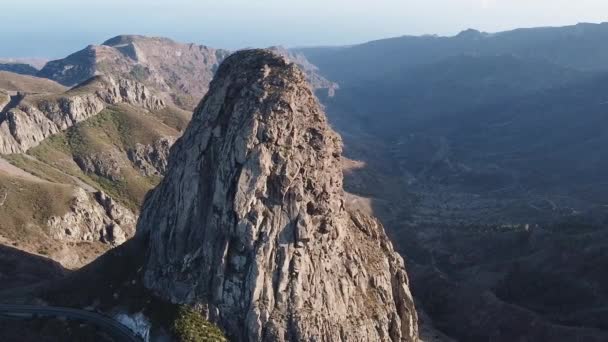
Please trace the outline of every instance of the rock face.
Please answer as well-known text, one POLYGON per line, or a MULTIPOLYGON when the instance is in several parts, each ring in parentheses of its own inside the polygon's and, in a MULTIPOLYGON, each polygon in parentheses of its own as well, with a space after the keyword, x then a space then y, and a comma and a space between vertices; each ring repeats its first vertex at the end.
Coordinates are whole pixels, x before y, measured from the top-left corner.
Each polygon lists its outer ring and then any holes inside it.
POLYGON ((100 241, 116 245, 124 243, 128 237, 133 235, 136 221, 135 215, 127 209, 123 207, 106 195, 100 192, 95 194, 93 199, 82 189, 78 187, 75 191, 74 198, 69 212, 61 217, 51 217, 48 222, 48 225, 51 237, 59 240, 79 242, 84 241, 100 241))
POLYGON ((110 104, 126 103, 152 110, 157 110, 165 107, 165 101, 155 96, 142 84, 131 80, 125 79, 116 80, 109 77, 95 77, 87 82, 63 94, 55 95, 33 95, 29 96, 17 95, 11 97, 11 104, 6 104, 7 108, 0 115, 0 154, 21 153, 37 145, 43 140, 52 135, 66 129, 99 113, 110 104))
POLYGON ((313 90, 317 91, 321 90, 326 91, 328 97, 333 97, 339 88, 338 84, 327 79, 321 75, 319 69, 309 61, 303 53, 285 48, 280 46, 271 47, 270 50, 284 57, 289 62, 297 64, 305 74, 306 78, 313 90))
POLYGON ((145 267, 144 284, 169 301, 192 305, 207 313, 211 320, 220 324, 235 341, 413 341, 417 339, 417 318, 403 261, 393 248, 378 221, 359 212, 345 210, 341 165, 341 139, 329 126, 301 71, 281 57, 264 50, 239 51, 224 61, 184 135, 173 147, 166 177, 145 203, 138 224, 137 236, 149 238, 149 254, 145 267))
POLYGON ((171 147, 175 142, 175 137, 163 137, 152 144, 146 145, 137 143, 135 147, 128 152, 128 157, 144 176, 161 176, 165 174, 167 169, 169 152, 171 147))

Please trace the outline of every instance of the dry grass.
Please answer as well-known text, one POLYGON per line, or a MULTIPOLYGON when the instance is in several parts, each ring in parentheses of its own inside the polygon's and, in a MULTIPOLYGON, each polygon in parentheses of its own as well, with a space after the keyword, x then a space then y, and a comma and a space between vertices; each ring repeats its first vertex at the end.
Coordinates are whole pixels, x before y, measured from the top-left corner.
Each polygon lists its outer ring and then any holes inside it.
POLYGON ((0 88, 9 91, 17 91, 29 93, 60 93, 65 92, 67 88, 53 81, 47 79, 17 74, 9 72, 0 71, 0 88))
POLYGON ((18 244, 27 245, 38 245, 41 239, 48 239, 46 228, 46 223, 50 217, 63 215, 68 212, 73 196, 73 187, 68 185, 29 181, 21 178, 10 176, 0 170, 0 199, 4 199, 0 208, 0 234, 5 238, 18 244))
POLYGON ((6 104, 8 104, 10 100, 10 96, 6 93, 4 91, 0 90, 0 110, 2 109, 1 107, 6 104))
POLYGON ((20 154, 15 154, 11 155, 6 155, 2 157, 8 161, 13 165, 39 178, 55 183, 77 185, 73 178, 58 169, 47 164, 39 161, 29 156, 20 154))
MULTIPOLYGON (((46 140, 41 144, 28 152, 39 160, 51 166, 80 179, 86 183, 107 193, 134 211, 138 211, 147 192, 158 184, 160 178, 143 176, 132 164, 127 156, 127 152, 137 144, 151 144, 163 137, 180 135, 179 131, 163 123, 162 118, 172 112, 164 112, 160 114, 147 112, 129 105, 121 105, 107 108, 100 114, 46 140), (110 155, 117 160, 120 166, 120 179, 112 179, 92 173, 84 173, 74 161, 78 157, 98 158, 102 163, 111 161, 103 159, 110 155)), ((182 122, 185 118, 175 118, 176 122, 182 122)))

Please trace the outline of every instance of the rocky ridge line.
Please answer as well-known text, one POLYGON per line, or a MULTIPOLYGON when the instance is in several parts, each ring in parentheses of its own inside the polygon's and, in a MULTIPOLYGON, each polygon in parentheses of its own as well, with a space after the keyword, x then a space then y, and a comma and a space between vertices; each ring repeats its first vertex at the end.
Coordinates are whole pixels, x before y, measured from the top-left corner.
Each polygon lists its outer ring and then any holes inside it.
POLYGON ((143 84, 127 79, 114 80, 114 78, 98 76, 79 86, 63 94, 57 95, 25 95, 15 101, 15 105, 0 113, 0 154, 22 153, 37 145, 43 140, 99 113, 109 105, 124 103, 136 105, 146 109, 155 110, 165 107, 165 102, 151 93, 143 84))
POLYGON ((162 95, 165 100, 175 102, 178 107, 191 109, 197 104, 192 101, 198 100, 208 91, 208 86, 219 63, 230 53, 226 50, 216 49, 201 45, 179 43, 167 38, 130 35, 122 35, 110 39, 98 46, 91 45, 62 59, 48 62, 37 76, 52 79, 64 85, 71 86, 78 84, 95 75, 104 75, 119 78, 126 78, 140 82, 162 95))

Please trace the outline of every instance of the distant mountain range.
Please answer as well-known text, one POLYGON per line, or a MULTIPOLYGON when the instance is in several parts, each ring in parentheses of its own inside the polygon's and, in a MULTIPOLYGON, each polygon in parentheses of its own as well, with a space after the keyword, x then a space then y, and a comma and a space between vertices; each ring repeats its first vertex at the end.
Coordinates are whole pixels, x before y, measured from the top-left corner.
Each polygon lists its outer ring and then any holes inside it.
POLYGON ((383 40, 342 48, 313 48, 296 50, 317 66, 320 74, 337 82, 340 88, 332 98, 320 96, 327 107, 330 118, 339 130, 352 133, 351 146, 361 141, 358 136, 371 136, 392 147, 383 150, 400 163, 415 182, 423 183, 427 180, 474 193, 484 191, 474 179, 486 179, 485 190, 512 189, 517 188, 526 193, 532 189, 573 197, 573 202, 584 199, 590 205, 602 205, 608 198, 584 193, 591 183, 603 184, 598 172, 602 167, 595 151, 601 148, 605 133, 601 129, 607 107, 608 50, 601 42, 608 38, 608 24, 581 24, 570 27, 525 29, 489 34, 469 29, 453 37, 409 36, 383 40), (427 157, 422 159, 415 155, 421 139, 431 142, 435 150, 425 150, 427 157), (476 183, 474 187, 467 190, 467 183, 476 183))
POLYGON ((471 29, 452 37, 428 36, 406 36, 374 41, 363 44, 340 48, 304 48, 295 50, 301 52, 329 78, 339 83, 351 83, 359 81, 368 81, 384 77, 388 74, 402 71, 409 68, 437 62, 447 57, 460 55, 481 56, 513 55, 522 58, 538 59, 567 67, 581 70, 596 71, 608 69, 604 61, 608 58, 608 48, 601 44, 608 36, 608 23, 600 24, 579 24, 573 26, 521 29, 490 34, 471 29), (372 69, 363 67, 375 65, 372 69))

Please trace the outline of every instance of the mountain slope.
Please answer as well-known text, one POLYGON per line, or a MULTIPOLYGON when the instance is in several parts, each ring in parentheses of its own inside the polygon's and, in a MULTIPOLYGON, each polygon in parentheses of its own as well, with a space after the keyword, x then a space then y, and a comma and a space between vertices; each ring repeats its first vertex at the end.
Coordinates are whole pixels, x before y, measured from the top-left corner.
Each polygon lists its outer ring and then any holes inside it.
POLYGON ((543 60, 566 67, 589 71, 599 71, 608 69, 604 62, 608 57, 608 49, 601 43, 608 38, 608 23, 600 24, 580 24, 572 26, 522 29, 489 34, 473 30, 464 31, 454 37, 424 36, 407 36, 385 39, 342 48, 313 48, 295 49, 304 54, 310 62, 317 66, 323 75, 339 84, 370 81, 380 76, 421 65, 434 63, 448 57, 461 56, 490 56, 511 54, 517 57, 543 60))
POLYGON ((605 166, 608 87, 605 62, 608 51, 602 43, 608 36, 608 23, 598 25, 584 24, 559 28, 523 29, 492 34, 469 30, 454 37, 397 37, 349 47, 298 49, 328 78, 341 84, 333 98, 320 96, 336 129, 344 135, 346 155, 360 166, 346 173, 345 187, 359 196, 383 221, 396 246, 411 262, 412 285, 419 305, 445 333, 462 341, 556 340, 606 341, 606 280, 599 268, 607 262, 603 256, 608 213, 605 166))
POLYGON ((33 76, 37 74, 39 70, 32 66, 28 64, 14 62, 6 63, 1 61, 3 60, 0 60, 0 71, 12 72, 14 73, 33 76))
POLYGON ((65 92, 67 88, 53 81, 47 79, 31 76, 22 75, 11 72, 4 71, 0 71, 0 89, 10 92, 35 93, 58 93, 65 92))
POLYGON ((28 252, 45 255, 69 268, 79 268, 110 248, 122 243, 134 234, 135 215, 146 193, 158 183, 166 168, 166 158, 172 144, 189 122, 190 114, 172 106, 168 106, 141 84, 127 79, 116 80, 106 76, 95 77, 69 90, 54 82, 46 79, 3 72, 0 76, 0 153, 4 154, 0 159, 0 237, 1 244, 11 245, 28 252))
POLYGON ((138 105, 147 109, 160 110, 166 106, 163 100, 151 94, 147 88, 139 83, 124 79, 117 80, 107 77, 96 77, 64 93, 52 94, 27 94, 22 92, 12 96, 10 103, 3 108, 0 118, 0 153, 5 154, 22 152, 39 144, 43 139, 68 128, 79 122, 96 115, 110 104, 126 103, 138 105))
POLYGON ((427 126, 433 126, 436 122, 458 116, 486 105, 507 101, 514 97, 526 95, 540 90, 562 86, 574 82, 579 82, 592 78, 592 74, 533 59, 521 58, 510 55, 496 56, 458 56, 396 72, 377 76, 375 80, 359 83, 343 83, 333 97, 319 96, 327 107, 332 122, 339 130, 350 131, 362 128, 368 133, 373 134, 387 140, 417 131, 427 126))
POLYGON ((416 315, 401 258, 394 252, 380 224, 374 219, 359 212, 350 212, 345 209, 340 158, 341 139, 330 129, 301 72, 296 66, 267 51, 252 50, 238 52, 223 62, 206 97, 199 106, 189 127, 172 151, 168 174, 144 204, 138 227, 138 237, 149 237, 149 247, 144 276, 144 284, 171 302, 198 305, 236 341, 312 340, 414 341, 417 337, 416 315))
POLYGON ((215 49, 199 45, 178 43, 166 38, 158 38, 128 35, 115 37, 98 46, 92 45, 63 59, 50 62, 36 75, 51 79, 68 86, 72 86, 99 74, 135 80, 161 93, 165 93, 179 106, 190 109, 195 106, 195 99, 199 99, 206 93, 209 84, 218 65, 228 54, 227 50, 215 49))

